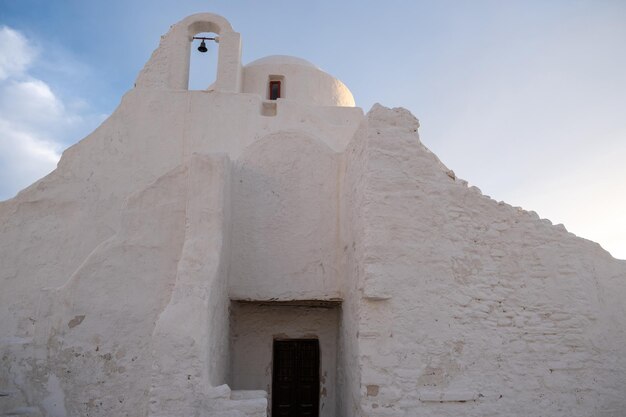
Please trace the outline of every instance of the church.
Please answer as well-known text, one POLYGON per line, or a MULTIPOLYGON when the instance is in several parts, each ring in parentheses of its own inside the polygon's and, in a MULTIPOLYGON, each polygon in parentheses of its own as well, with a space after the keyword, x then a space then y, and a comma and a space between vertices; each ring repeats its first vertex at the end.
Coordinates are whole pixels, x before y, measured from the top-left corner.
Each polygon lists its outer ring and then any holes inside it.
POLYGON ((262 417, 440 417, 465 416, 622 417, 626 415, 626 261, 617 260, 595 243, 578 237, 534 213, 493 200, 459 178, 419 141, 419 121, 405 109, 376 106, 364 113, 345 84, 308 61, 291 56, 269 56, 244 65, 241 61, 242 40, 225 18, 201 12, 172 26, 112 115, 88 136, 64 152, 57 169, 0 206, 0 416, 262 417), (216 81, 204 91, 188 90, 190 55, 207 42, 217 42, 218 54, 216 81))

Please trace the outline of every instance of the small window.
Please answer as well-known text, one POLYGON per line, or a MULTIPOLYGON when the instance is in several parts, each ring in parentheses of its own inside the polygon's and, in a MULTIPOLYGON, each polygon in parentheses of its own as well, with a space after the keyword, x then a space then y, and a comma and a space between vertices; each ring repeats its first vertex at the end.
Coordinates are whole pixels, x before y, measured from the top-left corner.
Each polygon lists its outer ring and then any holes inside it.
POLYGON ((269 82, 269 100, 275 100, 281 97, 281 81, 275 80, 269 82))

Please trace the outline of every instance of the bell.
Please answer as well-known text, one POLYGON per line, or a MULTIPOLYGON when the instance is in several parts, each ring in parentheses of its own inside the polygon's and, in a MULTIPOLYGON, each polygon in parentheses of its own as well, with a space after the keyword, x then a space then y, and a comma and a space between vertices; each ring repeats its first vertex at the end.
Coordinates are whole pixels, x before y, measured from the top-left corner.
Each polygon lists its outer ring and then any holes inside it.
POLYGON ((202 40, 200 46, 197 48, 199 52, 205 53, 208 50, 205 43, 205 40, 202 40))

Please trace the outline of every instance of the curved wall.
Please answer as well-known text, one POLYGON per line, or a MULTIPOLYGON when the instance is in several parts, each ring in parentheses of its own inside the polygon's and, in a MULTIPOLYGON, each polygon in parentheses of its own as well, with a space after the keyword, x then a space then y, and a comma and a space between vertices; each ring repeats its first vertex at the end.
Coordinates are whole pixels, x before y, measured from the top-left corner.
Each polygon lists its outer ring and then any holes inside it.
POLYGON ((278 56, 274 57, 268 57, 245 66, 243 70, 243 83, 242 92, 260 95, 264 99, 268 99, 268 84, 270 80, 281 80, 281 98, 319 106, 332 106, 355 107, 355 102, 351 92, 342 82, 304 60, 296 59, 289 57, 278 56))

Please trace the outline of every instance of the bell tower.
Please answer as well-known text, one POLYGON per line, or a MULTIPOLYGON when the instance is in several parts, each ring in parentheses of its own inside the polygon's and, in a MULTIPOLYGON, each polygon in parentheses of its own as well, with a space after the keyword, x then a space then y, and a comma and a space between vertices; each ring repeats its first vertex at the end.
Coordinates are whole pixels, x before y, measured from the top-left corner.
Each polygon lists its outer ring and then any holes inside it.
POLYGON ((161 38, 160 45, 154 52, 140 73, 135 84, 136 88, 187 90, 189 81, 190 54, 191 42, 196 34, 204 32, 212 32, 218 34, 217 41, 219 45, 216 82, 214 86, 214 90, 223 92, 236 93, 240 92, 242 83, 241 52, 241 41, 240 34, 234 31, 226 19, 218 15, 210 13, 199 13, 188 17, 171 27, 168 33, 161 38))

